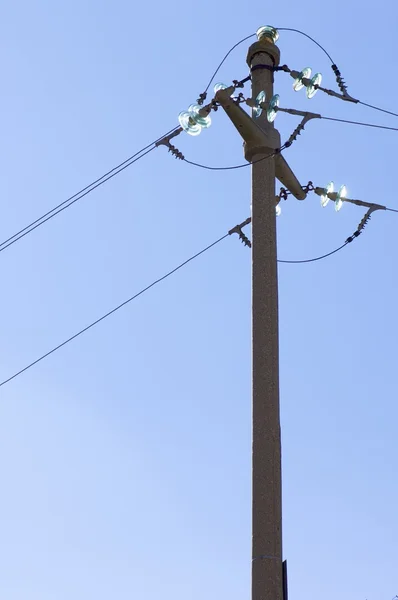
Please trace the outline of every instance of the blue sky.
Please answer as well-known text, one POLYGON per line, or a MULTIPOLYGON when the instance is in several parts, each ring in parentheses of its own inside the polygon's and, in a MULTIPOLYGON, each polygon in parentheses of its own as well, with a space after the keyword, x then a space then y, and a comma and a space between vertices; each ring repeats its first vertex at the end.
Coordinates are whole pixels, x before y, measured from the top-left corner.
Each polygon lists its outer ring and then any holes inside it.
MULTIPOLYGON (((250 593, 250 415, 250 253, 231 237, 178 274, 0 390, 0 533, 0 597, 9 600, 158 599, 248 598, 250 593)), ((337 61, 352 94, 367 102, 397 111, 395 69, 397 8, 391 0, 383 3, 382 23, 374 22, 374 5, 336 0, 332 8, 311 0, 268 5, 204 1, 196 7, 180 1, 145 3, 77 1, 57 2, 4 2, 0 11, 2 70, 1 198, 0 236, 2 240, 177 124, 177 114, 197 98, 226 49, 264 24, 302 29, 317 38, 337 61)), ((398 330, 396 268, 398 215, 376 213, 363 236, 333 258, 311 265, 280 265, 281 411, 283 434, 284 555, 288 560, 291 599, 390 600, 397 592, 397 408, 396 355, 398 330)), ((2 254, 0 377, 4 379, 249 216, 250 171, 205 172, 173 159, 162 147, 2 254)), ((395 186, 396 133, 314 121, 285 155, 302 182, 347 184, 352 197, 398 207, 395 186)), ((279 257, 283 259, 305 259, 334 249, 355 230, 364 213, 355 207, 321 210, 317 196, 302 202, 286 201, 278 226, 279 257)), ((196 139, 181 135, 176 142, 187 158, 215 166, 242 163, 241 142, 220 110, 211 128, 196 139)), ((304 92, 294 94, 289 76, 280 73, 275 86, 284 106, 310 109, 332 116, 398 126, 398 119, 318 95, 308 104, 304 92)), ((335 86, 327 58, 305 38, 286 31, 279 40, 283 61, 296 70, 308 66, 323 73, 325 87, 335 86)), ((233 53, 218 77, 225 83, 247 75, 245 44, 233 53)), ((280 113, 276 123, 284 140, 296 125, 296 118, 280 113)))

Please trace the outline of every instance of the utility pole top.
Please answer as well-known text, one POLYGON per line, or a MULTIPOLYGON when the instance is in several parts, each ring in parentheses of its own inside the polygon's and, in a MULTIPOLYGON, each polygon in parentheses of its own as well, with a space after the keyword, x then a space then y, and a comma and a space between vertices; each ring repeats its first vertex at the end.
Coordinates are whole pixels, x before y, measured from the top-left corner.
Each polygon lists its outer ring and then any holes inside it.
POLYGON ((279 36, 275 29, 269 26, 260 28, 257 32, 258 40, 249 47, 247 58, 247 63, 249 67, 251 67, 254 56, 259 53, 263 53, 268 54, 272 61, 272 66, 278 66, 280 63, 280 51, 275 43, 279 36))

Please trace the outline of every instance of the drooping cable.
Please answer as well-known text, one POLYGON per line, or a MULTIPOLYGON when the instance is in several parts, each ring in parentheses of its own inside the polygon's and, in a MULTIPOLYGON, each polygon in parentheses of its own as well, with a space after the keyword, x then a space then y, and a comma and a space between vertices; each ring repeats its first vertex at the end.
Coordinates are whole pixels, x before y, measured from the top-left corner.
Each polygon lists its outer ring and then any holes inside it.
POLYGON ((254 161, 249 162, 242 164, 233 166, 221 167, 216 167, 205 165, 188 160, 184 158, 183 161, 193 166, 208 170, 220 171, 240 169, 266 160, 275 156, 287 148, 286 147, 285 143, 282 147, 276 150, 272 153, 254 161))
POLYGON ((332 251, 326 254, 319 256, 315 258, 302 260, 282 260, 278 259, 277 263, 295 264, 312 263, 326 258, 329 257, 338 252, 348 245, 349 242, 346 241, 344 244, 332 251))
POLYGON ((310 40, 320 48, 325 54, 331 62, 333 64, 335 64, 331 56, 321 44, 308 34, 300 30, 292 28, 283 28, 277 27, 276 29, 279 31, 287 31, 299 33, 301 35, 302 35, 310 40))
POLYGON ((216 69, 211 78, 201 97, 204 100, 206 97, 207 92, 214 80, 220 69, 226 60, 233 51, 236 48, 241 44, 248 40, 250 38, 255 36, 255 34, 253 33, 237 42, 226 54, 216 69))

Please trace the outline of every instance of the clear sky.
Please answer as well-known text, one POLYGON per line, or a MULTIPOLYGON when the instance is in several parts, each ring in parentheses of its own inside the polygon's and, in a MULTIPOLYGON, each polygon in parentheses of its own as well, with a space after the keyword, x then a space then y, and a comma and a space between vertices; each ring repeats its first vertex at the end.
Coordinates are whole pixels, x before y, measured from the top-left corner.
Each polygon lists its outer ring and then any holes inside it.
MULTIPOLYGON (((250 253, 234 237, 229 239, 105 322, 0 390, 0 598, 6 600, 215 599, 246 600, 250 597, 251 532, 250 253)), ((177 124, 177 114, 197 98, 224 53, 237 41, 265 24, 303 29, 326 46, 341 69, 352 96, 397 112, 397 6, 392 0, 376 5, 357 1, 261 3, 227 2, 164 2, 15 0, 3 3, 0 10, 1 90, 1 241, 177 124)), ((288 561, 291 599, 389 600, 398 593, 397 360, 397 289, 398 215, 377 212, 362 237, 336 256, 314 265, 280 265, 281 412, 283 432, 284 554, 288 561)), ((162 147, 1 254, 0 378, 4 379, 250 216, 250 168, 229 172, 205 172, 175 160, 162 147)), ((346 184, 352 197, 396 207, 396 133, 314 121, 285 155, 302 182, 346 184)), ((309 258, 336 248, 357 228, 363 210, 346 205, 338 215, 330 205, 323 211, 315 195, 302 202, 288 200, 278 221, 279 256, 283 259, 309 258)), ((187 158, 215 166, 242 163, 241 141, 220 110, 210 129, 197 138, 181 135, 176 142, 187 158)), ((292 91, 290 77, 278 73, 275 86, 283 106, 310 109, 326 115, 398 126, 397 118, 318 95, 310 102, 292 91)), ((326 56, 305 38, 286 31, 279 40, 283 61, 296 70, 308 66, 323 73, 326 88, 336 85, 326 56)), ((227 82, 247 76, 246 43, 233 53, 217 79, 227 82)), ((297 123, 297 118, 279 113, 276 124, 285 140, 297 123)))

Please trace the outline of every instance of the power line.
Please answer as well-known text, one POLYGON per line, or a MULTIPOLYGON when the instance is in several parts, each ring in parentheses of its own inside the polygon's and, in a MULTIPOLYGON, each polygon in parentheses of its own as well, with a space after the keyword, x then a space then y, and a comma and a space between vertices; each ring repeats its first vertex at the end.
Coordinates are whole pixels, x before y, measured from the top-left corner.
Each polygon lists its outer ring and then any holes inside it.
MULTIPOLYGON (((319 256, 315 258, 302 260, 277 260, 281 263, 292 264, 301 264, 315 262, 324 259, 333 255, 340 251, 355 239, 361 234, 363 230, 363 226, 360 225, 356 232, 346 240, 344 244, 332 251, 326 254, 319 256)), ((387 211, 398 213, 398 209, 393 209, 386 207, 380 207, 387 211)))
POLYGON ((299 264, 315 262, 326 258, 338 252, 348 245, 349 242, 345 242, 344 244, 332 251, 328 253, 321 256, 319 256, 315 258, 302 260, 282 260, 278 259, 278 263, 295 264, 299 264))
MULTIPOLYGON (((0 382, 0 387, 2 387, 22 374, 78 337, 106 319, 134 300, 142 295, 161 282, 165 280, 175 273, 234 233, 239 233, 242 240, 242 228, 250 223, 250 218, 203 249, 186 260, 182 263, 135 294, 91 323, 44 354, 8 378, 0 382)), ((339 252, 355 239, 358 236, 351 236, 345 243, 332 251, 323 255, 311 259, 297 260, 286 260, 278 259, 277 263, 290 264, 301 264, 310 263, 322 260, 331 256, 339 252)), ((398 210, 385 207, 385 210, 398 213, 398 210)), ((250 246, 250 244, 244 244, 250 246)))
POLYGON ((374 128, 394 131, 398 131, 398 128, 379 125, 377 124, 372 124, 368 123, 342 119, 337 118, 327 117, 321 116, 321 119, 325 120, 338 122, 368 127, 374 128))
POLYGON ((238 165, 233 166, 221 167, 216 167, 205 165, 188 160, 184 158, 183 161, 193 166, 208 170, 222 171, 223 170, 231 170, 240 169, 260 162, 275 156, 281 152, 286 148, 285 143, 282 147, 276 150, 272 153, 254 161, 238 165))
MULTIPOLYGON (((281 28, 277 27, 276 29, 279 31, 289 31, 298 33, 312 41, 313 43, 321 49, 331 62, 333 70, 335 74, 340 80, 342 82, 340 73, 336 65, 331 56, 323 46, 312 37, 308 34, 300 30, 292 28, 281 28)), ((398 117, 398 113, 393 112, 370 104, 364 102, 359 100, 357 103, 372 109, 394 116, 398 117)), ((343 86, 346 90, 345 83, 343 86)))
POLYGON ((0 383, 0 388, 25 372, 72 341, 110 316, 149 290, 175 273, 200 256, 215 246, 228 237, 231 233, 227 233, 194 255, 189 258, 167 273, 155 281, 108 312, 50 350, 11 376, 0 383))
POLYGON ((292 28, 281 28, 277 27, 276 29, 279 31, 286 31, 295 32, 300 34, 304 36, 310 40, 320 48, 325 54, 331 62, 333 64, 335 64, 331 56, 321 44, 319 43, 312 37, 306 33, 300 30, 292 28))
POLYGON ((389 111, 373 105, 360 101, 358 101, 358 103, 378 111, 398 117, 398 114, 391 111, 389 111))
POLYGON ((238 47, 238 46, 252 37, 256 35, 257 34, 249 34, 251 35, 247 36, 235 44, 226 54, 216 69, 211 78, 204 92, 205 95, 213 82, 220 69, 228 57, 232 52, 234 49, 238 47))
POLYGON ((20 234, 15 234, 6 244, 6 241, 0 244, 0 253, 45 223, 60 213, 68 208, 76 202, 116 175, 136 162, 141 158, 156 148, 154 146, 124 166, 118 171, 114 173, 92 187, 91 188, 72 200, 69 204, 65 204, 60 208, 54 212, 49 211, 51 214, 45 218, 42 217, 35 221, 35 226, 28 226, 21 231, 20 234))
MULTIPOLYGON (((157 142, 174 132, 179 128, 175 127, 163 136, 152 142, 112 169, 85 187, 75 194, 53 208, 2 242, 0 244, 0 253, 48 221, 67 208, 68 208, 101 185, 139 160, 154 149, 157 142)), ((321 117, 325 120, 333 121, 375 128, 398 131, 397 128, 328 117, 321 117)), ((231 170, 240 169, 254 163, 246 163, 234 166, 220 167, 214 167, 190 161, 185 159, 185 162, 199 168, 210 170, 231 170)), ((209 82, 205 92, 206 93, 219 70, 233 50, 241 44, 256 34, 251 34, 238 42, 229 50, 220 63, 209 82)), ((308 38, 320 48, 328 57, 333 64, 332 58, 325 48, 309 35, 302 31, 291 28, 277 28, 281 31, 291 31, 296 32, 308 38)), ((398 116, 398 114, 391 112, 360 101, 361 104, 391 115, 398 116)), ((272 154, 259 160, 264 160, 274 155, 272 154)))
POLYGON ((160 140, 174 132, 179 128, 175 127, 163 136, 157 139, 140 150, 127 159, 75 194, 53 208, 7 239, 0 243, 0 252, 1 252, 45 223, 61 212, 65 210, 103 184, 142 158, 156 148, 156 143, 160 140))

